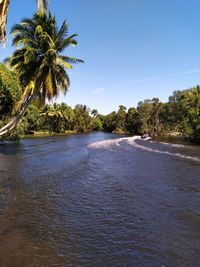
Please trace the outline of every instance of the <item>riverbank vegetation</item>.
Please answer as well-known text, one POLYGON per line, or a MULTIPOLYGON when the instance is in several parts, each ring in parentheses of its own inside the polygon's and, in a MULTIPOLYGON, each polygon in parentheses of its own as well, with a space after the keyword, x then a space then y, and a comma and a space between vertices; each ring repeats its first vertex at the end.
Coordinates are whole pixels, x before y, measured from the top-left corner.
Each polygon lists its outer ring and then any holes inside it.
POLYGON ((119 110, 117 112, 113 112, 108 115, 104 117, 104 121, 103 126, 105 130, 117 132, 126 132, 134 134, 142 134, 147 133, 155 135, 180 135, 184 137, 188 138, 194 142, 200 143, 200 87, 198 86, 192 88, 181 91, 177 90, 171 95, 166 103, 162 103, 158 98, 148 99, 139 102, 136 108, 132 107, 127 110, 124 106, 119 106, 119 110))
MULTIPOLYGON (((15 130, 3 136, 5 138, 17 139, 21 136, 27 135, 39 136, 53 134, 82 133, 93 131, 104 131, 122 134, 142 134, 147 133, 157 135, 180 135, 189 138, 196 143, 200 143, 200 87, 197 86, 190 89, 179 91, 175 91, 169 98, 168 102, 162 103, 158 98, 148 99, 139 102, 137 107, 130 107, 128 110, 125 106, 120 105, 118 111, 114 111, 107 115, 100 115, 96 109, 92 110, 85 105, 78 104, 73 108, 65 103, 57 104, 48 104, 42 105, 38 99, 33 100, 26 110, 23 117, 15 130)), ((12 116, 19 102, 22 92, 18 78, 14 73, 6 68, 2 63, 0 67, 1 74, 0 79, 0 125, 4 125, 12 116)))

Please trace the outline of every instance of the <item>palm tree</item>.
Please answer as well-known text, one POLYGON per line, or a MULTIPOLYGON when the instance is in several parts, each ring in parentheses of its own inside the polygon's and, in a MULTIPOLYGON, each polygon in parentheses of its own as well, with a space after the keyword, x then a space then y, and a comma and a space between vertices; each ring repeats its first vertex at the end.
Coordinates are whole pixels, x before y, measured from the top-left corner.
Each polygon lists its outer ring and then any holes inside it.
POLYGON ((91 112, 91 113, 95 118, 98 114, 98 110, 97 109, 93 109, 91 112))
POLYGON ((18 74, 21 85, 23 89, 23 94, 21 102, 19 103, 17 111, 13 119, 6 125, 0 129, 0 136, 14 129, 32 100, 36 99, 44 104, 46 99, 51 100, 57 96, 61 90, 65 95, 70 84, 69 78, 66 69, 71 69, 73 63, 84 62, 79 59, 61 55, 63 50, 71 45, 75 46, 78 42, 74 39, 77 35, 75 34, 68 36, 68 26, 65 20, 59 30, 55 18, 49 13, 44 12, 42 13, 36 13, 32 19, 25 19, 21 21, 21 23, 14 25, 11 30, 11 34, 14 36, 13 41, 13 45, 18 47, 11 57, 6 60, 6 61, 18 74))
MULTIPOLYGON (((7 20, 8 8, 10 1, 11 0, 0 0, 0 41, 4 43, 5 43, 6 33, 6 24, 7 20)), ((47 10, 49 0, 36 0, 37 4, 38 11, 39 10, 47 10)))

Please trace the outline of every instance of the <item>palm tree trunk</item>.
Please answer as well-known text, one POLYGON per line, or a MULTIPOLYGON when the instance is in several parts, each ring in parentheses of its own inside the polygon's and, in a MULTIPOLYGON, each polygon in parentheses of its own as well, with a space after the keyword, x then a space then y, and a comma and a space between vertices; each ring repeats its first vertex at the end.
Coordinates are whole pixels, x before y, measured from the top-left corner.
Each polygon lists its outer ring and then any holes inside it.
POLYGON ((23 103, 22 103, 20 108, 16 113, 15 115, 9 123, 4 126, 0 129, 0 136, 1 136, 11 131, 16 128, 17 125, 24 114, 28 106, 33 99, 34 97, 34 95, 33 95, 26 97, 26 98, 23 103))
POLYGON ((38 10, 47 10, 48 0, 37 0, 37 6, 38 10))
POLYGON ((6 27, 7 17, 9 2, 11 1, 7 0, 0 0, 0 41, 4 43, 5 43, 6 33, 6 27))

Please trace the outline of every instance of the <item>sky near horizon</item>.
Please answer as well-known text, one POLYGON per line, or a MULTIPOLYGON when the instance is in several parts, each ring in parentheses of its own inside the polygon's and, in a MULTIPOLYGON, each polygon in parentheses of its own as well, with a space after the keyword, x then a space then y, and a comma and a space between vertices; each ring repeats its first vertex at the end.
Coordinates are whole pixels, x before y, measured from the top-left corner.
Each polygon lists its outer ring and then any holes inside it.
MULTIPOLYGON (((89 0, 51 0, 50 9, 56 15, 59 26, 65 18, 69 25, 69 34, 78 33, 78 46, 65 51, 65 54, 84 59, 85 63, 76 65, 69 73, 71 84, 69 91, 65 97, 60 95, 57 101, 66 103, 72 106, 76 104, 85 104, 92 108, 97 108, 100 113, 105 114, 118 109, 119 104, 127 107, 136 106, 139 101, 149 98, 157 97, 162 101, 167 101, 174 90, 182 90, 200 84, 200 23, 199 18, 200 0, 89 0)), ((8 25, 7 32, 9 33, 11 26, 25 17, 31 17, 36 9, 35 0, 11 0, 8 17, 8 25)), ((13 50, 11 43, 12 39, 9 35, 6 49, 0 48, 0 60, 10 55, 13 50)))

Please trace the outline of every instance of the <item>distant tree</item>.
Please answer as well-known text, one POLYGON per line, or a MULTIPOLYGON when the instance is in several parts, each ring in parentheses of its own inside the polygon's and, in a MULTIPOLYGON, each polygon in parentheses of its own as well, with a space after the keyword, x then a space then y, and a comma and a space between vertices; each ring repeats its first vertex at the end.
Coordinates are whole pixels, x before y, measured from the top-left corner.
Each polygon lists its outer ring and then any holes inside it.
POLYGON ((152 107, 153 107, 150 119, 150 122, 152 127, 151 127, 154 133, 160 134, 161 130, 162 131, 161 127, 160 118, 160 113, 162 109, 163 104, 160 102, 159 98, 153 98, 152 101, 152 107))
POLYGON ((95 118, 98 114, 98 110, 97 109, 93 109, 91 112, 91 113, 95 118))
POLYGON ((150 119, 151 119, 151 115, 153 111, 153 109, 152 100, 148 99, 143 100, 145 101, 140 101, 137 106, 137 110, 139 114, 141 123, 141 132, 142 134, 146 132, 151 132, 153 130, 152 127, 150 119))
POLYGON ((127 113, 126 116, 125 126, 127 131, 134 134, 140 134, 141 130, 141 123, 139 114, 137 110, 135 109, 137 108, 132 107, 130 108, 129 108, 127 113))
POLYGON ((79 104, 75 106, 74 111, 75 116, 74 123, 74 129, 79 132, 86 132, 90 130, 91 117, 90 116, 90 109, 85 105, 84 105, 79 104))
POLYGON ((105 131, 112 132, 116 130, 117 128, 117 114, 114 110, 113 112, 109 114, 104 117, 103 128, 105 131))
POLYGON ((22 120, 23 128, 24 131, 27 132, 39 130, 40 125, 41 121, 40 111, 37 106, 36 106, 32 104, 26 109, 26 111, 24 115, 24 119, 22 120))
POLYGON ((62 115, 62 119, 63 117, 62 122, 63 126, 62 127, 64 131, 69 130, 74 130, 74 124, 75 116, 74 111, 71 107, 64 103, 61 103, 60 108, 62 115))
POLYGON ((119 109, 116 115, 117 127, 118 130, 125 130, 125 126, 126 114, 126 107, 122 105, 121 106, 120 104, 119 109))
POLYGON ((185 121, 187 117, 187 121, 187 122, 185 125, 185 132, 190 135, 192 139, 199 143, 200 143, 200 87, 198 86, 192 88, 191 89, 184 92, 183 92, 180 103, 181 101, 182 106, 184 106, 187 111, 187 116, 184 120, 185 121))
POLYGON ((99 131, 103 130, 103 127, 101 119, 97 117, 96 117, 92 118, 92 119, 90 123, 90 129, 94 131, 99 131))

